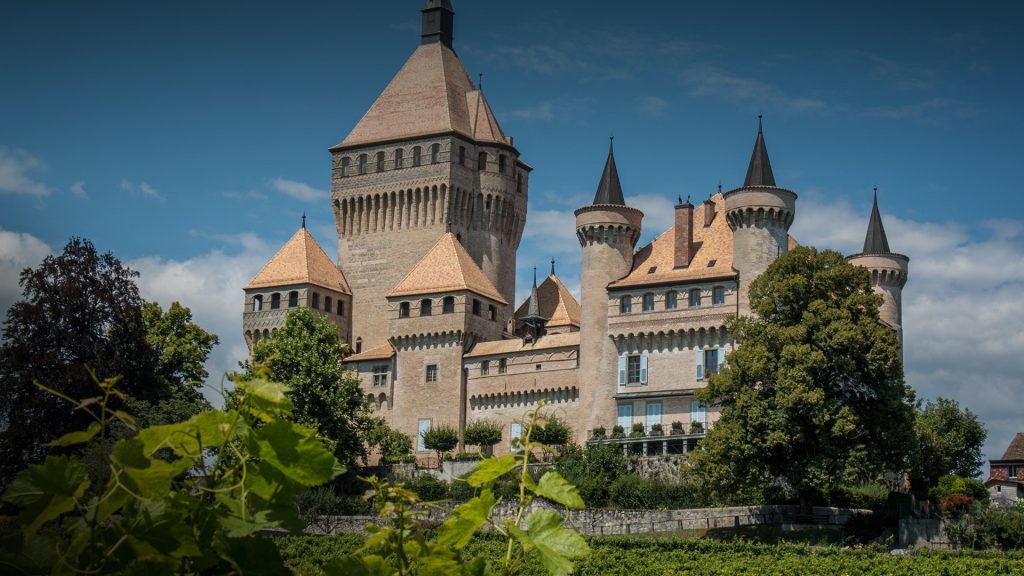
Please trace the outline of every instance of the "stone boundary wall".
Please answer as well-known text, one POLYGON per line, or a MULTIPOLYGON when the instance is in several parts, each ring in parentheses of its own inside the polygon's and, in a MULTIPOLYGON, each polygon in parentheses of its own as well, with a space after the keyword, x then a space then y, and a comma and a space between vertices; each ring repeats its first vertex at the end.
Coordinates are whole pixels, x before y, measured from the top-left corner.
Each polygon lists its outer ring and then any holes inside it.
POLYGON ((900 518, 899 523, 899 545, 904 548, 910 546, 917 548, 953 549, 951 543, 944 529, 943 520, 938 518, 900 518))
MULTIPOLYGON (((869 510, 824 507, 814 507, 812 516, 800 516, 796 505, 786 505, 664 510, 593 509, 569 510, 544 502, 534 501, 529 510, 544 508, 556 510, 565 520, 565 525, 585 535, 620 535, 670 532, 684 530, 701 530, 761 525, 779 525, 785 529, 798 525, 812 525, 826 528, 842 526, 854 516, 870 514, 869 510)), ((324 516, 306 530, 315 533, 357 532, 364 533, 367 525, 382 523, 379 518, 372 516, 324 516)), ((518 506, 514 502, 506 501, 498 504, 490 517, 497 523, 514 518, 518 506)), ((430 524, 439 524, 445 520, 453 504, 426 509, 420 521, 430 524)))

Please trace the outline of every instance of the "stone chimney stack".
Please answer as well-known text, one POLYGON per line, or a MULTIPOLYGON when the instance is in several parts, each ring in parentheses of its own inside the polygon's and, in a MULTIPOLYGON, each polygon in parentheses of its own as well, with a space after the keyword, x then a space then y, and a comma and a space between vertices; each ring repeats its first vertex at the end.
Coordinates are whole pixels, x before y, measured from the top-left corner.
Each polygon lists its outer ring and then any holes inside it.
POLYGON ((694 206, 687 200, 685 203, 681 202, 675 206, 675 235, 674 268, 683 268, 688 266, 693 256, 693 218, 694 206))
POLYGON ((706 227, 710 226, 716 214, 716 206, 714 201, 709 198, 703 202, 702 206, 703 214, 703 226, 706 227))

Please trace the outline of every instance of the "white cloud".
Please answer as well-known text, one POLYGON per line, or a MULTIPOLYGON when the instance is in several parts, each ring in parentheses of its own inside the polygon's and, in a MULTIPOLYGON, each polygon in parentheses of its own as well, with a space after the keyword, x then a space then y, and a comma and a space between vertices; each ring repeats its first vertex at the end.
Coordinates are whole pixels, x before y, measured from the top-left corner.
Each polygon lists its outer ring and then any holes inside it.
POLYGON ((641 239, 637 248, 647 244, 674 224, 675 213, 673 199, 666 196, 656 195, 638 195, 625 197, 627 205, 640 209, 644 214, 641 239))
POLYGON ((162 202, 166 200, 164 196, 155 188, 148 183, 143 181, 137 183, 124 178, 122 178, 120 182, 120 188, 125 191, 135 194, 140 194, 144 196, 158 200, 162 202))
POLYGON ((819 112, 827 110, 828 106, 824 101, 813 98, 792 96, 774 85, 756 79, 743 77, 713 65, 700 64, 685 68, 679 75, 680 80, 690 88, 690 96, 719 96, 734 102, 751 103, 789 111, 819 112))
POLYGON ((552 253, 577 252, 579 246, 575 231, 575 217, 572 210, 543 210, 530 212, 524 232, 524 241, 533 242, 552 253))
POLYGON ((638 110, 649 115, 658 116, 662 115, 668 109, 668 103, 665 99, 652 95, 639 98, 637 105, 638 110))
POLYGON ((46 168, 41 160, 26 151, 17 149, 12 150, 4 146, 0 146, 0 193, 9 193, 43 197, 50 195, 52 191, 48 186, 34 180, 29 176, 29 172, 42 170, 46 168))
POLYGON ((331 195, 327 191, 314 188, 307 184, 301 182, 289 180, 281 178, 277 178, 271 182, 271 186, 278 191, 298 200, 305 202, 311 202, 321 200, 329 197, 331 195))
POLYGON ((85 188, 85 183, 82 181, 75 181, 69 188, 72 194, 80 198, 88 198, 88 194, 85 188))
MULTIPOLYGON (((208 384, 214 388, 220 387, 224 373, 237 368, 237 363, 247 357, 248 352, 242 335, 241 326, 243 307, 243 287, 271 257, 274 250, 253 233, 215 236, 217 240, 243 247, 240 253, 230 254, 218 249, 185 260, 175 260, 158 257, 145 257, 126 262, 129 267, 142 273, 138 281, 142 296, 147 300, 159 302, 165 310, 174 300, 191 309, 194 321, 206 330, 219 336, 220 344, 214 348, 205 366, 211 375, 208 384)), ((217 393, 207 390, 207 396, 213 401, 217 401, 217 393)))
MULTIPOLYGON (((924 398, 933 400, 939 396, 952 398, 979 415, 991 432, 985 450, 989 457, 998 457, 1023 424, 1016 398, 1024 381, 1020 368, 1020 351, 1024 349, 1024 300, 1019 297, 1024 290, 1024 221, 1004 219, 986 222, 975 233, 963 224, 926 222, 900 218, 883 212, 883 219, 891 250, 910 256, 909 281, 903 291, 903 317, 907 381, 924 398)), ((831 203, 813 199, 801 201, 791 233, 801 244, 836 248, 848 253, 861 251, 869 213, 867 205, 855 210, 845 201, 831 203)))
POLYGON ((19 282, 20 274, 24 269, 37 266, 51 251, 50 247, 43 241, 30 234, 7 231, 0 229, 0 323, 6 320, 7 311, 12 304, 21 298, 22 291, 19 282))

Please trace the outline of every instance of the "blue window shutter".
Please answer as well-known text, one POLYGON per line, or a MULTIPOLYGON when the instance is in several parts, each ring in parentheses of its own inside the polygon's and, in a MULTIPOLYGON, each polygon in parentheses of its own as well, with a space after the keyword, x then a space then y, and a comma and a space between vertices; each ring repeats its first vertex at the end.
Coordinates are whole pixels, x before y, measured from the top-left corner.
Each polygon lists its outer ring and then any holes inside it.
POLYGON ((621 387, 626 384, 626 357, 627 356, 623 355, 618 358, 619 363, 618 368, 618 383, 621 387))
POLYGON ((644 353, 641 357, 640 382, 642 384, 647 384, 648 380, 648 355, 644 353))
POLYGON ((696 379, 699 381, 704 379, 704 351, 701 349, 696 349, 695 354, 696 375, 696 379))

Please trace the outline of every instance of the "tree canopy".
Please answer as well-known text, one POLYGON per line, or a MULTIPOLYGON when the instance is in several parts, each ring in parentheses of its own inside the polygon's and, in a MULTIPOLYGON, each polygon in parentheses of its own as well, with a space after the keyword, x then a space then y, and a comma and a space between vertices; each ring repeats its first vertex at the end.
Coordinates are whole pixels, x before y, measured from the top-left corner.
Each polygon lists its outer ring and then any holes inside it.
POLYGON ((90 366, 101 379, 123 375, 123 392, 144 401, 156 401, 167 395, 155 378, 156 355, 147 343, 141 298, 134 280, 139 274, 124 266, 111 253, 99 254, 91 241, 73 237, 60 254, 48 256, 36 269, 24 269, 19 280, 24 296, 8 310, 0 353, 0 422, 8 423, 0 433, 0 485, 4 485, 26 464, 41 460, 43 443, 85 426, 89 420, 61 399, 38 389, 33 382, 38 382, 71 398, 85 398, 95 394, 95 386, 85 366, 90 366))
POLYGON ((900 348, 895 332, 879 322, 878 309, 882 299, 872 291, 867 270, 850 264, 838 252, 801 247, 777 259, 750 287, 750 304, 756 315, 733 319, 729 326, 737 344, 720 373, 711 377, 708 386, 697 393, 699 400, 720 406, 721 417, 690 458, 709 495, 720 501, 765 499, 786 490, 806 504, 842 484, 871 479, 886 471, 906 470, 913 443, 914 393, 904 382, 900 348))
MULTIPOLYGON (((375 428, 368 406, 360 390, 358 376, 343 371, 340 361, 347 349, 338 336, 336 327, 321 315, 307 308, 297 308, 288 313, 284 326, 273 335, 260 341, 253 350, 253 365, 265 366, 271 380, 284 383, 290 388, 289 397, 294 405, 293 418, 297 423, 317 430, 319 436, 343 464, 353 465, 357 458, 365 458, 368 435, 375 428)), ((251 365, 244 365, 249 377, 253 377, 251 365)))
POLYGON ((951 475, 963 477, 973 477, 979 473, 983 462, 981 450, 987 436, 987 431, 976 415, 966 408, 962 409, 956 401, 940 397, 935 403, 928 402, 921 406, 915 421, 916 444, 912 472, 912 485, 924 489, 936 486, 941 477, 951 475))

